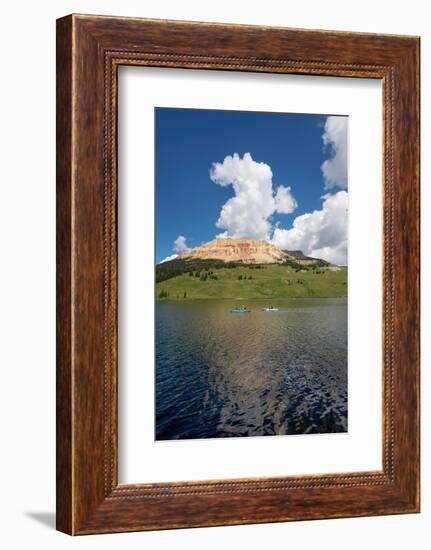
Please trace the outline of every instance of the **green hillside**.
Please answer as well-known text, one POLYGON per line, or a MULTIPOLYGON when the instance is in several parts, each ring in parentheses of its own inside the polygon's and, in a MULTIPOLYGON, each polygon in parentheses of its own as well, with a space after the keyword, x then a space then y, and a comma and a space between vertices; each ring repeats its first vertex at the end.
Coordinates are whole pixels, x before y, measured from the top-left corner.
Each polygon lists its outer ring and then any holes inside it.
POLYGON ((156 296, 158 300, 230 299, 242 300, 260 298, 317 297, 340 297, 347 296, 347 268, 341 268, 337 271, 333 268, 319 267, 299 269, 287 265, 269 264, 271 265, 253 266, 239 265, 227 267, 218 266, 214 267, 198 268, 158 282, 156 286, 156 296))

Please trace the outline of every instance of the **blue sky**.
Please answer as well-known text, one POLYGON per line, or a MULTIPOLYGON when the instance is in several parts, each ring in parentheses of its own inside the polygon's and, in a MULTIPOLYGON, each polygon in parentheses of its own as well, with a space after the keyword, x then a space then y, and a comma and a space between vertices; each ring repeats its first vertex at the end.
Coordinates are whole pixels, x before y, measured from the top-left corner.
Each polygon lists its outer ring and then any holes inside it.
POLYGON ((347 117, 275 113, 156 108, 155 117, 156 219, 156 262, 161 261, 176 251, 194 247, 223 233, 233 237, 266 238, 281 247, 299 245, 306 253, 317 252, 322 257, 330 255, 340 263, 346 263, 339 243, 332 240, 347 239, 347 225, 343 231, 344 220, 337 220, 331 235, 331 217, 342 218, 339 211, 346 210, 347 186, 347 117), (275 197, 280 186, 289 202, 288 206, 277 207, 271 197, 275 197), (305 215, 315 212, 312 226, 305 215), (239 227, 234 217, 248 219, 239 227), (179 249, 174 244, 178 237, 182 237, 179 249), (262 194, 257 196, 252 190, 257 186, 262 194), (230 206, 221 214, 223 207, 229 201, 230 206), (272 206, 261 206, 266 202, 271 202, 272 206))

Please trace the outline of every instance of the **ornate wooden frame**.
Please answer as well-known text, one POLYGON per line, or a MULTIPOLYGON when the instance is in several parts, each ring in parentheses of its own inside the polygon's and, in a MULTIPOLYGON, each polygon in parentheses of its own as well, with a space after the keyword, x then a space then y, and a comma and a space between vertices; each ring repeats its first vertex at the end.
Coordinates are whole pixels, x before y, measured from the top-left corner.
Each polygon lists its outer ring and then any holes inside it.
POLYGON ((413 37, 122 18, 73 15, 57 20, 57 486, 57 529, 70 534, 79 534, 312 519, 419 512, 419 38, 413 37), (117 484, 117 343, 116 162, 116 114, 117 67, 123 64, 272 73, 307 74, 381 79, 383 84, 384 118, 384 191, 383 416, 383 471, 267 478, 133 485, 117 484))

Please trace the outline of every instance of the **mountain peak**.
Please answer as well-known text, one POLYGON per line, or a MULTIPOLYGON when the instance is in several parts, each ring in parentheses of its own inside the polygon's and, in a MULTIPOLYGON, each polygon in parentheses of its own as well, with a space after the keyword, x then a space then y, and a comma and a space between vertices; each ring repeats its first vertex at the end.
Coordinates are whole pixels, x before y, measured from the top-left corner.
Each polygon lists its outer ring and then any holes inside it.
POLYGON ((247 264, 265 264, 282 263, 288 258, 287 254, 279 249, 274 245, 264 240, 225 238, 217 238, 180 255, 183 259, 205 259, 218 260, 226 262, 241 262, 247 264))

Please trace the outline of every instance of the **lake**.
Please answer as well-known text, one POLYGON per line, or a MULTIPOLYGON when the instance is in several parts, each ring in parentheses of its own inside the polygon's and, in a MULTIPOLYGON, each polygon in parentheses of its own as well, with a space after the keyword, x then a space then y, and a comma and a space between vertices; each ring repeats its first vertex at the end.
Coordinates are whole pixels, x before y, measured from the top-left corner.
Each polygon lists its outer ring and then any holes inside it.
POLYGON ((246 305, 253 312, 246 314, 231 314, 230 309, 243 305, 230 301, 157 302, 156 309, 156 440, 346 432, 347 428, 347 298, 299 298, 297 299, 271 300, 270 304, 280 310, 272 312, 260 311, 270 302, 258 300, 248 301, 246 305))

